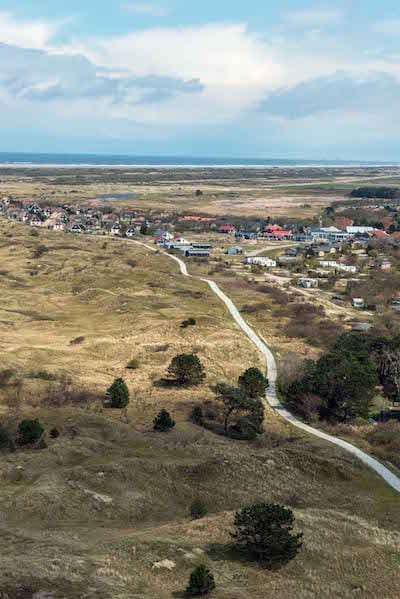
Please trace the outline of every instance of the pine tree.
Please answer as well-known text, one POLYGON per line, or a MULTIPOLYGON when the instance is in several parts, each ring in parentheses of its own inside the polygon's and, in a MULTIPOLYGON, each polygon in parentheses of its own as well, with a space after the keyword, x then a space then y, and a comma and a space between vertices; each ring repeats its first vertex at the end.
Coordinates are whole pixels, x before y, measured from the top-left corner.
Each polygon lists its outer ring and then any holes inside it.
POLYGON ((154 420, 154 430, 158 432, 166 432, 170 430, 175 427, 175 421, 171 417, 169 413, 164 408, 157 416, 154 420))
POLYGON ((195 386, 201 384, 205 378, 205 373, 204 368, 198 356, 191 354, 182 354, 174 357, 168 369, 169 375, 175 379, 176 384, 183 386, 195 386))
POLYGON ((117 409, 121 409, 126 407, 129 403, 129 391, 125 381, 121 378, 118 379, 116 379, 108 390, 107 393, 110 398, 111 402, 111 407, 117 409))
POLYGON ((41 421, 37 420, 25 420, 20 423, 18 429, 19 436, 18 437, 18 441, 20 445, 27 445, 35 443, 41 439, 44 433, 44 428, 40 422, 41 421))
POLYGON ((191 573, 187 589, 187 593, 191 596, 196 597, 201 596, 205 596, 212 592, 216 587, 216 586, 213 574, 210 571, 205 565, 200 565, 191 573))
POLYGON ((265 395, 265 391, 268 386, 268 381, 261 371, 257 368, 249 368, 240 376, 238 382, 240 387, 247 397, 254 399, 256 399, 264 395, 265 395))
POLYGON ((267 566, 285 565, 296 557, 302 546, 302 533, 292 534, 293 526, 295 518, 293 512, 288 508, 275 504, 262 503, 244 508, 236 513, 234 522, 235 532, 231 534, 236 543, 237 548, 253 559, 262 563, 267 566))

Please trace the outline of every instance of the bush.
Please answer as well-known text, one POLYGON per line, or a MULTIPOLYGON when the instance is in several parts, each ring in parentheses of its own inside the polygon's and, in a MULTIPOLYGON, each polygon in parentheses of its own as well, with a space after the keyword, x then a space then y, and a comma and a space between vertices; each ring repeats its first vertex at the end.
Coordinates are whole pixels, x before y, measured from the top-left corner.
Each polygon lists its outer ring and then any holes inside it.
POLYGON ((46 253, 49 251, 46 245, 39 244, 34 250, 32 254, 32 258, 37 259, 41 257, 46 253))
POLYGON ((195 405, 191 413, 190 420, 195 424, 200 426, 203 425, 204 421, 203 411, 201 406, 199 405, 195 405))
POLYGON ((60 435, 60 433, 58 429, 56 428, 52 428, 50 432, 50 437, 53 439, 57 439, 60 435))
POLYGON ((198 356, 191 354, 182 354, 174 357, 168 369, 169 375, 175 379, 176 384, 183 386, 198 386, 205 378, 205 373, 204 368, 198 356))
POLYGON ((126 367, 128 369, 135 370, 139 369, 140 365, 139 360, 135 358, 131 360, 130 360, 126 367))
POLYGON ((21 445, 27 445, 35 443, 39 441, 42 437, 44 433, 44 428, 38 419, 33 420, 25 420, 20 423, 18 429, 18 443, 21 445))
POLYGON ((207 515, 208 511, 207 507, 203 501, 199 499, 195 499, 191 505, 190 510, 190 514, 192 519, 195 520, 201 519, 207 515))
POLYGON ((231 535, 235 542, 237 548, 251 558, 267 566, 279 566, 287 564, 296 557, 302 546, 302 532, 293 536, 292 531, 295 518, 291 509, 276 504, 261 503, 246 507, 236 513, 234 522, 235 530, 231 535))
POLYGON ((78 345, 82 344, 85 340, 85 338, 84 336, 80 336, 70 341, 70 345, 75 346, 73 345, 78 345))
POLYGON ((110 397, 111 403, 111 407, 117 409, 122 409, 126 407, 129 403, 129 391, 125 381, 121 378, 118 379, 117 378, 108 390, 106 394, 110 397))
POLYGON ((163 409, 154 420, 154 430, 158 432, 166 432, 170 430, 175 427, 175 421, 171 417, 169 413, 164 409, 163 409))
POLYGON ((194 318, 190 318, 188 319, 183 321, 180 326, 182 327, 180 328, 187 328, 190 326, 196 326, 196 321, 194 318))
POLYGON ((7 431, 0 424, 0 449, 6 449, 10 447, 10 437, 7 431))
POLYGON ((216 588, 214 577, 207 567, 204 565, 200 565, 191 573, 188 586, 186 590, 189 595, 195 597, 208 595, 210 593, 216 588))

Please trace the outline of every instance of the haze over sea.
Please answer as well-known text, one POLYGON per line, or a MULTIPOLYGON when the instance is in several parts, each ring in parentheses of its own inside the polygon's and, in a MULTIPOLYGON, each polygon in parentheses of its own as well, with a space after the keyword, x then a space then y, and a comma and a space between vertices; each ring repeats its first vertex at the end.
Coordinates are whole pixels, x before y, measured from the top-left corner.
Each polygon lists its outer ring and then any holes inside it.
POLYGON ((265 167, 294 167, 363 166, 386 166, 400 164, 393 162, 368 161, 324 160, 282 159, 268 158, 225 158, 178 156, 149 156, 93 154, 65 154, 0 152, 0 166, 13 168, 22 167, 110 167, 137 167, 148 168, 153 167, 166 168, 203 167, 211 168, 216 167, 234 167, 238 168, 265 167))

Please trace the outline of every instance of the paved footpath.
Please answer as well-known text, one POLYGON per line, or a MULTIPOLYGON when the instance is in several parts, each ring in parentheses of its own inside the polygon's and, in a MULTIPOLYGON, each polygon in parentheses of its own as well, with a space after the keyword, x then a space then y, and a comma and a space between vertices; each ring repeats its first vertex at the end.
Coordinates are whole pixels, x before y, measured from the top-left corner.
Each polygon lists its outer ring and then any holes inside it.
MULTIPOLYGON (((219 287, 213 280, 199 277, 193 277, 201 280, 208 284, 212 290, 221 300, 227 307, 231 315, 238 325, 265 357, 268 370, 269 387, 266 392, 266 399, 271 408, 277 411, 281 417, 295 426, 305 431, 310 434, 336 445, 355 456, 374 471, 387 482, 387 484, 400 494, 400 478, 378 461, 351 444, 341 439, 327 434, 304 423, 298 419, 288 411, 284 407, 280 402, 276 391, 277 373, 277 366, 275 358, 272 352, 267 345, 260 337, 245 321, 232 301, 219 287)), ((142 245, 152 252, 158 252, 162 251, 165 255, 176 262, 179 266, 181 274, 185 276, 192 277, 188 272, 186 263, 178 257, 153 247, 141 242, 135 241, 135 243, 142 245)))

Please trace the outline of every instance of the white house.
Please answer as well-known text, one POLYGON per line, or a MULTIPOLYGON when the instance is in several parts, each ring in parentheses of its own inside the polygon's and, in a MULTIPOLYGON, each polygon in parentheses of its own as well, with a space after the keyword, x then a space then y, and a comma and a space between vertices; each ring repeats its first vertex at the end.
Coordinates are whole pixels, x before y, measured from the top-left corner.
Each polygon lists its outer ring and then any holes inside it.
POLYGON ((308 289, 313 288, 318 288, 318 279, 304 278, 299 278, 297 282, 298 286, 300 286, 308 289))
POLYGON ((259 256, 255 256, 257 257, 248 257, 245 262, 246 264, 255 265, 268 268, 274 268, 278 265, 277 264, 276 260, 271 259, 271 258, 259 256))

